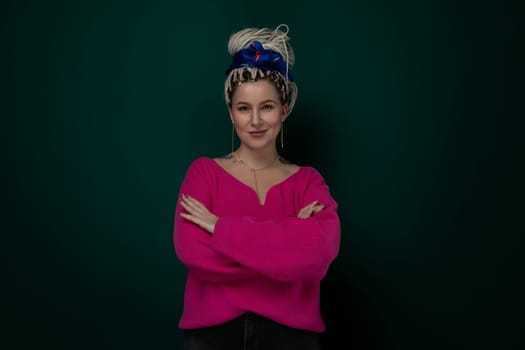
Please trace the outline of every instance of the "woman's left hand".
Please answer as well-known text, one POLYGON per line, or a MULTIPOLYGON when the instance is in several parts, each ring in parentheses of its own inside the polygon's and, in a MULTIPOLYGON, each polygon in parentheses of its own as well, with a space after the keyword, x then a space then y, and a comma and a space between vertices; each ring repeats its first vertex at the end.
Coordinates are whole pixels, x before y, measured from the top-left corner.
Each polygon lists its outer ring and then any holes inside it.
POLYGON ((319 204, 317 200, 308 205, 301 209, 298 215, 298 218, 300 218, 304 219, 309 218, 313 216, 325 208, 325 205, 320 203, 319 204))
POLYGON ((183 194, 180 202, 182 206, 188 213, 183 212, 179 214, 184 218, 196 224, 211 234, 215 233, 214 232, 215 225, 219 218, 213 214, 201 203, 195 199, 188 195, 183 194))

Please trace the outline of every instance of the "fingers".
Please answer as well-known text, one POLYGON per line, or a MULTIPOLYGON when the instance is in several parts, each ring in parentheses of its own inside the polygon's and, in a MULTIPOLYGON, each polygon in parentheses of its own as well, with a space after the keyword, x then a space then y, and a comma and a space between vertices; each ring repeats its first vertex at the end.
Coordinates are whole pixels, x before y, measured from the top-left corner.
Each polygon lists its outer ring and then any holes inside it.
POLYGON ((201 218, 205 218, 210 216, 211 214, 201 203, 189 196, 183 195, 183 196, 180 202, 182 207, 190 214, 197 217, 201 218))
POLYGON ((187 210, 192 213, 200 213, 204 214, 208 213, 208 210, 198 201, 190 196, 183 194, 182 197, 181 201, 181 205, 187 210))
POLYGON ((311 216, 312 215, 312 211, 314 207, 317 203, 317 201, 315 201, 313 202, 301 209, 298 215, 299 218, 307 218, 311 216))
POLYGON ((181 206, 187 211, 180 213, 181 217, 196 224, 213 235, 215 224, 219 218, 213 214, 201 203, 197 200, 188 195, 183 194, 180 202, 181 206))
POLYGON ((312 211, 312 216, 323 210, 325 207, 325 205, 323 204, 319 204, 315 206, 312 211))
POLYGON ((301 209, 298 215, 299 218, 308 218, 316 214, 325 208, 324 204, 320 204, 317 200, 307 205, 307 206, 301 209))
POLYGON ((214 222, 210 222, 199 217, 194 216, 190 214, 184 213, 180 213, 181 217, 182 217, 195 224, 199 226, 208 232, 213 234, 214 226, 214 222))

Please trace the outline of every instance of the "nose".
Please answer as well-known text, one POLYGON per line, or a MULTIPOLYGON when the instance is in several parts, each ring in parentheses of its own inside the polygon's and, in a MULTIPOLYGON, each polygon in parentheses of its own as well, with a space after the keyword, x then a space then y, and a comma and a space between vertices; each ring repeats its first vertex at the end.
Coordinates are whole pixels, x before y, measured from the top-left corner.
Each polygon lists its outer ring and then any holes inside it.
POLYGON ((262 122, 262 120, 258 110, 254 110, 252 113, 252 117, 251 120, 252 124, 256 126, 261 124, 262 122))

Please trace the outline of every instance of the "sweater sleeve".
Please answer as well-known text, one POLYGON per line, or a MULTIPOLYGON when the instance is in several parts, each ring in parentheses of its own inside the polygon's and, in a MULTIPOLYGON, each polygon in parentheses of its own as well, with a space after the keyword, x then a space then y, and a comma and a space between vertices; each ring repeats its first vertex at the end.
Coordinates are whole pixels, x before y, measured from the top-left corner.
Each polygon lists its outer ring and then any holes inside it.
POLYGON ((181 217, 180 213, 184 211, 180 204, 180 200, 183 194, 188 194, 195 198, 205 205, 207 208, 211 208, 211 202, 210 177, 207 175, 209 171, 205 163, 205 159, 197 159, 190 166, 187 171, 181 186, 175 211, 173 238, 174 246, 176 254, 180 261, 185 265, 187 269, 201 280, 209 282, 222 282, 238 280, 250 277, 256 275, 256 272, 245 267, 217 251, 211 248, 212 235, 195 224, 181 217))
POLYGON ((315 200, 325 205, 324 209, 310 218, 302 219, 296 216, 277 220, 259 220, 252 217, 220 217, 216 224, 211 247, 217 252, 224 255, 245 266, 271 278, 285 281, 308 280, 320 280, 324 278, 330 265, 338 254, 340 245, 340 223, 337 211, 338 205, 331 195, 328 187, 320 173, 312 168, 308 180, 300 209, 315 200))

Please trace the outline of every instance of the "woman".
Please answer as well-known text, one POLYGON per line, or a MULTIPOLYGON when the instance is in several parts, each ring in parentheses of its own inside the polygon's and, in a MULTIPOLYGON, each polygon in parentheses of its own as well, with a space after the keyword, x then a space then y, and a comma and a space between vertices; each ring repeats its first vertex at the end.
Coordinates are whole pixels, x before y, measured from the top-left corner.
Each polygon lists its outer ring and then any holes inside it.
POLYGON ((216 158, 200 157, 191 163, 181 186, 174 224, 174 245, 177 256, 188 269, 183 313, 179 325, 185 332, 184 344, 186 350, 235 349, 307 350, 320 349, 319 334, 326 329, 320 310, 320 283, 339 251, 340 226, 336 203, 320 173, 312 167, 294 165, 280 157, 276 147, 278 136, 282 147, 283 124, 293 108, 297 94, 297 89, 289 69, 295 60, 286 30, 282 31, 279 26, 276 30, 248 28, 233 34, 228 43, 233 62, 226 72, 225 97, 234 131, 240 140, 239 147, 226 156, 216 158))

